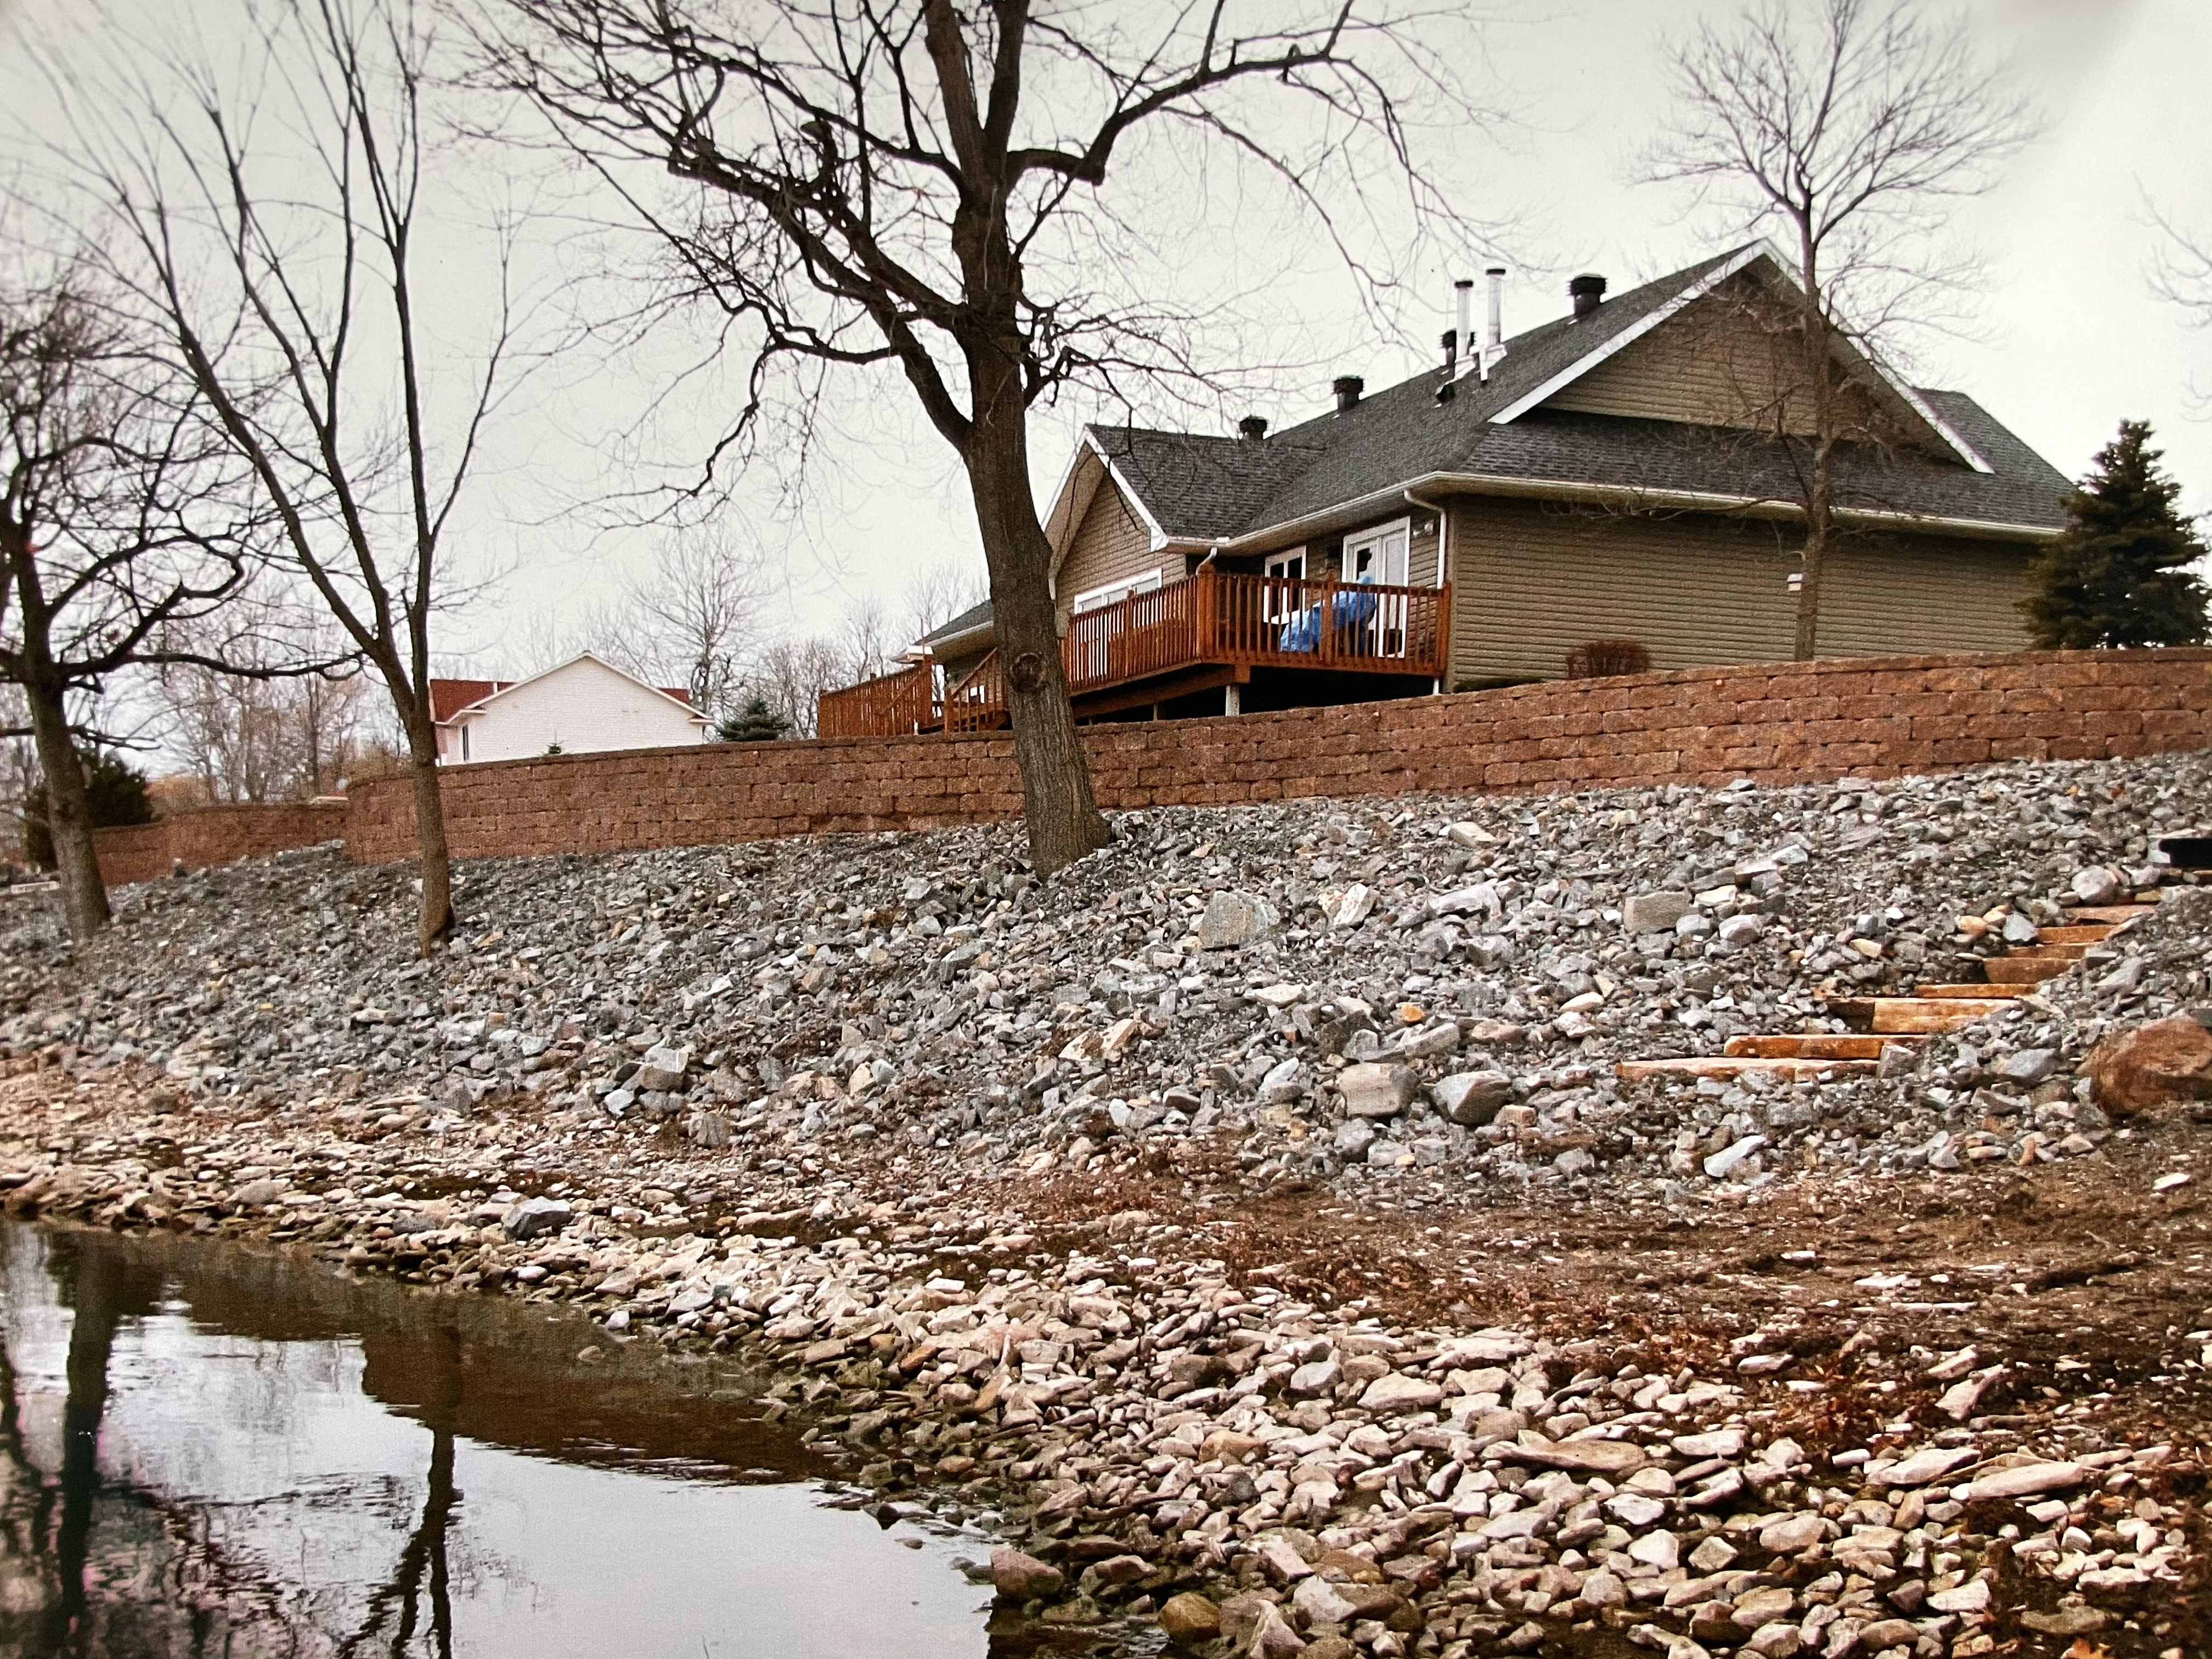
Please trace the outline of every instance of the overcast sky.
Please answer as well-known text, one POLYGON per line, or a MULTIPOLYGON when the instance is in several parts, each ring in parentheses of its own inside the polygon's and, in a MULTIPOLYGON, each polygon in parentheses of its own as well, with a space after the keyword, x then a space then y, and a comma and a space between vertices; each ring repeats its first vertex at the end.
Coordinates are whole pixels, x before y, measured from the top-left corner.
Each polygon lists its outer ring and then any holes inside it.
MULTIPOLYGON (((2212 337, 2154 294, 2147 279, 2156 238, 2146 204, 2212 229, 2212 6, 2201 0, 1968 0, 1976 36, 2012 70, 2045 126, 1995 192, 1961 210, 1959 227, 1987 258, 1988 284, 1974 337, 1944 341, 1918 366, 1923 381, 1967 392, 2073 477, 2125 416, 2151 420, 2195 510, 2212 510, 2212 337)), ((1494 0, 1485 45, 1511 126, 1467 137, 1486 218, 1504 221, 1509 333, 1564 312, 1565 276, 1584 268, 1606 273, 1616 291, 1727 245, 1729 226, 1685 216, 1686 201, 1669 188, 1634 183, 1635 155, 1665 117, 1662 44, 1705 16, 1724 21, 1740 9, 1726 0, 1494 0)), ((811 509, 797 523, 757 502, 746 520, 781 578, 777 609, 798 628, 829 627, 856 598, 896 596, 917 568, 981 562, 964 489, 944 447, 888 384, 863 441, 848 443, 820 470, 811 509)), ((594 533, 579 518, 532 510, 583 493, 636 398, 551 382, 510 416, 502 469, 465 526, 476 557, 509 568, 498 602, 479 608, 456 643, 486 672, 512 673, 527 665, 507 661, 532 625, 579 616, 644 549, 637 535, 594 533)), ((1454 276, 1478 274, 1486 255, 1473 248, 1429 273, 1435 317, 1408 309, 1405 339, 1385 337, 1332 283, 1315 278, 1285 283, 1284 318, 1306 340, 1325 340, 1341 362, 1304 369, 1252 405, 1285 425, 1323 409, 1330 372, 1361 372, 1376 386, 1427 367, 1454 276)), ((1057 483, 1081 421, 1121 414, 1070 402, 1042 415, 1035 458, 1041 498, 1057 483)), ((0 106, 37 107, 44 94, 7 30, 0 27, 0 106)), ((0 18, 33 29, 68 11, 69 0, 0 0, 0 18)), ((228 0, 179 0, 180 14, 226 15, 228 0)), ((1201 280, 1206 253, 1189 256, 1201 280)))

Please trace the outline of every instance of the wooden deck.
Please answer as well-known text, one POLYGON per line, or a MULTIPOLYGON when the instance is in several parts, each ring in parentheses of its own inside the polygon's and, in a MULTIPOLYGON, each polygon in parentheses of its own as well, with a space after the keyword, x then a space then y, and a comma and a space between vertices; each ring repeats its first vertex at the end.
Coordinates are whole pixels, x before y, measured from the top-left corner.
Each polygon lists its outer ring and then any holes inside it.
MULTIPOLYGON (((1164 698, 1197 686, 1207 670, 1228 671, 1215 685, 1259 667, 1436 678, 1443 673, 1448 655, 1450 589, 1284 580, 1206 569, 1189 578, 1072 617, 1061 643, 1064 670, 1078 716, 1140 704, 1147 684, 1156 684, 1164 698)), ((817 730, 824 738, 991 730, 1007 723, 1004 690, 995 651, 960 683, 940 687, 933 664, 922 663, 820 696, 817 730)))

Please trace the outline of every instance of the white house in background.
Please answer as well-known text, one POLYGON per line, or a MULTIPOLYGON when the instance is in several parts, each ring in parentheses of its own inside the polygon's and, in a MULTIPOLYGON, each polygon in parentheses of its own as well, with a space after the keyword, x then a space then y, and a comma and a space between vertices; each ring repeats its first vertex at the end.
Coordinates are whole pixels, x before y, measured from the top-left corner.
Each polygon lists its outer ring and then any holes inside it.
POLYGON ((545 755, 665 747, 706 742, 711 736, 711 722, 691 706, 688 691, 654 687, 589 653, 521 681, 433 679, 430 687, 441 764, 456 764, 533 757, 545 755))

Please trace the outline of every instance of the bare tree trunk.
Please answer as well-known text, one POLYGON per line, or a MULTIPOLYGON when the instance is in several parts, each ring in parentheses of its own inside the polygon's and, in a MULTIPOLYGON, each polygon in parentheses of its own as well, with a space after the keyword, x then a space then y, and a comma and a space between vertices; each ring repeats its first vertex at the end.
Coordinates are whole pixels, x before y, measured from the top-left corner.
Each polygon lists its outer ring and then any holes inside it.
POLYGON ((1812 660, 1817 654, 1821 590, 1832 524, 1833 455, 1838 426, 1832 360, 1832 336, 1823 299, 1818 247, 1808 222, 1799 220, 1799 253, 1803 298, 1800 337, 1811 402, 1814 448, 1812 477, 1803 501, 1806 527, 1792 655, 1798 660, 1812 660))
POLYGON ((1832 446, 1817 438, 1812 483, 1806 503, 1806 531, 1802 554, 1802 579, 1796 615, 1794 659, 1809 661, 1817 656, 1821 592, 1832 527, 1832 446))
POLYGON ((990 576, 994 626, 1004 669, 1032 861, 1040 871, 1054 871, 1110 842, 1112 833, 1096 805, 1087 762, 1073 716, 1048 578, 1051 547, 1037 520, 1028 477, 1024 416, 1018 404, 1010 413, 993 410, 977 420, 967 448, 966 466, 990 576))
POLYGON ((443 813, 434 732, 425 709, 406 719, 417 836, 421 889, 417 948, 426 957, 453 928, 450 855, 443 813))
POLYGON ((61 690, 50 685, 26 684, 23 690, 43 775, 47 826, 56 856, 64 921, 73 940, 86 941, 108 924, 111 914, 93 840, 90 805, 82 764, 70 731, 61 690))

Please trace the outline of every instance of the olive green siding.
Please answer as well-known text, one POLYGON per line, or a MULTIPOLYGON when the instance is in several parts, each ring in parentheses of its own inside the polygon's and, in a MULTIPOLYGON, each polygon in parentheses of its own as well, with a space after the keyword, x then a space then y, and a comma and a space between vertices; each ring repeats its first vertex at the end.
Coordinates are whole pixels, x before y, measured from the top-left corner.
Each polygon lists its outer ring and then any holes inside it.
MULTIPOLYGON (((1698 515, 1638 515, 1501 498, 1463 497, 1453 502, 1453 683, 1562 674, 1566 652, 1593 639, 1632 638, 1646 645, 1656 670, 1784 659, 1791 653, 1796 600, 1787 586, 1800 534, 1791 525, 1698 515)), ((2027 546, 1966 539, 1851 537, 1830 558, 1819 645, 1824 657, 2011 650, 2027 643, 2014 603, 2023 593, 2027 546)))
POLYGON ((945 690, 957 687, 984 659, 993 647, 986 646, 957 656, 943 658, 940 661, 945 690))
MULTIPOLYGON (((1763 296, 1732 284, 1699 301, 1601 362, 1547 400, 1544 407, 1570 411, 1809 435, 1814 428, 1802 370, 1793 360, 1788 338, 1759 320, 1763 296)), ((1839 417, 1849 431, 1880 431, 1893 440, 1917 441, 1875 416, 1874 404, 1855 386, 1849 392, 1853 405, 1839 417)))

